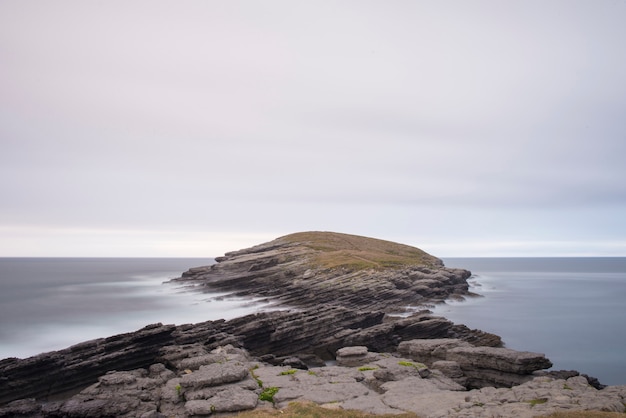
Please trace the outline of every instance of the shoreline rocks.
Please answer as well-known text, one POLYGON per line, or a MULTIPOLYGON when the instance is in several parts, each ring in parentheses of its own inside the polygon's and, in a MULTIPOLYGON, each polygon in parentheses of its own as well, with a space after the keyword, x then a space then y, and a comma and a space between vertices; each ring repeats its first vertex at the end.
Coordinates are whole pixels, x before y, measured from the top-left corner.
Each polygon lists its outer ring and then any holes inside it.
MULTIPOLYGON (((336 354, 338 365, 314 367, 305 370, 269 364, 253 357, 245 350, 228 345, 209 351, 200 343, 188 346, 166 346, 161 351, 161 362, 148 367, 126 371, 111 371, 99 377, 98 381, 69 399, 43 403, 30 399, 18 400, 0 408, 0 417, 54 418, 59 417, 98 417, 185 418, 212 415, 223 416, 257 408, 284 408, 291 402, 311 402, 336 408, 353 409, 373 414, 397 414, 411 411, 422 417, 530 417, 560 411, 588 409, 623 412, 626 399, 626 386, 616 386, 598 390, 589 385, 584 377, 576 376, 563 379, 538 375, 519 385, 509 388, 487 387, 469 390, 438 368, 430 368, 414 359, 391 353, 372 353, 364 347, 342 347, 336 354)), ((515 363, 514 354, 497 349, 484 354, 490 358, 498 359, 505 357, 515 363)), ((416 346, 421 341, 408 341, 416 346)))
POLYGON ((542 354, 505 349, 499 336, 453 323, 418 307, 469 295, 467 280, 472 273, 459 269, 449 269, 438 259, 415 248, 380 240, 335 233, 299 233, 219 257, 216 265, 191 268, 178 279, 203 292, 226 292, 239 297, 265 298, 290 309, 262 312, 233 319, 178 325, 153 324, 135 332, 84 342, 69 348, 28 358, 0 360, 0 417, 188 417, 230 413, 260 407, 282 407, 291 401, 310 401, 373 413, 415 412, 422 416, 531 416, 532 412, 561 410, 570 408, 624 410, 624 387, 604 388, 575 372, 544 372, 552 363, 542 354))
MULTIPOLYGON (((228 321, 220 320, 179 326, 154 324, 137 331, 82 343, 63 350, 43 354, 25 359, 12 358, 0 360, 0 405, 17 399, 34 397, 43 400, 69 396, 95 382, 102 375, 111 370, 128 370, 147 367, 162 360, 164 347, 181 347, 181 359, 191 355, 186 351, 197 344, 209 350, 228 344, 246 349, 254 356, 268 356, 295 363, 297 354, 305 366, 319 364, 326 360, 334 360, 336 350, 345 346, 364 345, 373 351, 394 351, 398 342, 408 338, 458 338, 468 341, 482 341, 498 345, 500 341, 497 336, 454 324, 444 318, 424 313, 389 322, 383 312, 354 311, 335 306, 321 306, 316 310, 267 312, 249 315, 228 321)), ((179 367, 174 362, 169 367, 179 367)))

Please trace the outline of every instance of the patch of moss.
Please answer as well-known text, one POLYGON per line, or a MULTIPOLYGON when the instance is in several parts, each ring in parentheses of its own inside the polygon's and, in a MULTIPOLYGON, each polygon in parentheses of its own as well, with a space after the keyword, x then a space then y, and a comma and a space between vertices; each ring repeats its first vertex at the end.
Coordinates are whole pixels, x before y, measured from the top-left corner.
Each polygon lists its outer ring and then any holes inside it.
POLYGON ((366 366, 362 366, 364 367, 359 367, 358 370, 362 372, 364 371, 377 370, 378 368, 379 367, 366 366))
POLYGON ((547 398, 536 398, 538 399, 534 399, 526 401, 528 403, 533 407, 536 405, 543 404, 549 401, 548 400, 547 398))
POLYGON ((427 366, 421 363, 415 363, 407 361, 399 361, 398 364, 402 366, 411 367, 413 367, 417 369, 422 369, 427 368, 427 366))
POLYGON ((288 369, 290 370, 283 371, 278 374, 280 375, 292 375, 294 374, 299 370, 295 369, 288 369))
POLYGON ((258 364, 253 367, 249 369, 249 371, 254 380, 255 380, 260 388, 264 387, 263 386, 263 383, 261 379, 256 375, 254 371, 259 368, 259 366, 258 364))
POLYGON ((259 400, 264 401, 268 401, 275 404, 274 397, 279 390, 279 388, 277 387, 268 387, 263 390, 259 395, 259 400))

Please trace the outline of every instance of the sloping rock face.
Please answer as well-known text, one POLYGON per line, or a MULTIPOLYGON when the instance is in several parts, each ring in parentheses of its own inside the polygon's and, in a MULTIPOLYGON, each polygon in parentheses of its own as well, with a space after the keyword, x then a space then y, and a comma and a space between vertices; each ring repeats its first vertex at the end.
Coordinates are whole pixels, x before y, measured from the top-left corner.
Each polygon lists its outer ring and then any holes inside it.
POLYGON ((135 332, 84 342, 63 350, 42 354, 25 359, 8 358, 0 361, 0 404, 19 398, 35 397, 44 399, 56 395, 75 392, 96 381, 98 377, 111 370, 128 370, 152 364, 163 346, 172 343, 175 326, 158 324, 148 326, 135 332))
MULTIPOLYGON (((227 344, 245 348, 255 356, 268 356, 280 363, 295 355, 306 364, 318 364, 333 358, 337 349, 349 345, 364 345, 375 351, 393 351, 400 340, 418 338, 463 338, 467 341, 501 342, 497 336, 454 324, 443 318, 424 313, 394 322, 386 322, 383 312, 355 311, 339 307, 323 306, 315 311, 280 311, 255 314, 227 321, 212 321, 178 326, 155 324, 135 332, 86 342, 69 348, 24 359, 7 359, 0 361, 0 404, 23 398, 53 399, 70 395, 91 384, 108 371, 147 368, 153 363, 160 362, 170 365, 170 360, 163 360, 163 347, 184 347, 198 344, 206 351, 227 344)), ((180 358, 190 357, 189 349, 181 349, 180 358)), ((180 366, 171 362, 172 369, 180 366)), ((192 368, 192 364, 181 367, 192 368)))
POLYGON ((440 302, 453 296, 468 295, 468 279, 471 274, 468 270, 446 268, 440 260, 416 248, 386 241, 344 234, 325 232, 309 232, 289 235, 254 247, 229 253, 216 259, 217 264, 188 270, 177 280, 190 283, 207 292, 231 292, 237 296, 268 297, 285 305, 303 308, 311 308, 326 304, 354 309, 364 309, 391 313, 404 311, 407 307, 440 302))

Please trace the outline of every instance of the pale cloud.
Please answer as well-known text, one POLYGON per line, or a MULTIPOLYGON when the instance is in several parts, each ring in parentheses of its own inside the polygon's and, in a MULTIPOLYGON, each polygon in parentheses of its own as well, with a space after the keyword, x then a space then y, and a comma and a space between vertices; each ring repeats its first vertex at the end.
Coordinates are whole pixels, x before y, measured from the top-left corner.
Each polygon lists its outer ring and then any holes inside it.
POLYGON ((331 230, 407 240, 414 245, 431 242, 448 255, 529 253, 529 246, 547 254, 580 253, 578 243, 587 241, 595 254, 615 254, 626 234, 622 213, 626 210, 625 165, 626 53, 624 49, 626 4, 618 0, 477 2, 273 1, 236 1, 193 1, 83 2, 5 1, 0 4, 0 144, 0 217, 4 229, 1 254, 44 255, 80 251, 94 255, 155 254, 208 255, 202 251, 228 251, 213 243, 256 243, 234 237, 268 238, 299 230, 331 230), (502 248, 500 242, 520 243, 502 248))

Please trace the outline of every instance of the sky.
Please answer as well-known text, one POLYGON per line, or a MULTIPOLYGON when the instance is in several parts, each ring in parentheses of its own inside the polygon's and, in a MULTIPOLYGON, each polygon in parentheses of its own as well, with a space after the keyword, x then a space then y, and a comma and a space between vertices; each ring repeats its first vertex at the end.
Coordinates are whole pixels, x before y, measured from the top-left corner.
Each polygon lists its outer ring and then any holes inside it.
POLYGON ((0 2, 0 256, 135 257, 213 257, 297 231, 322 230, 369 236, 413 245, 439 257, 515 256, 626 256, 626 0, 404 1, 337 0, 91 1, 4 0, 0 2))

